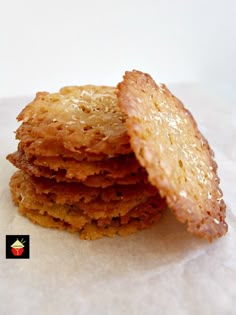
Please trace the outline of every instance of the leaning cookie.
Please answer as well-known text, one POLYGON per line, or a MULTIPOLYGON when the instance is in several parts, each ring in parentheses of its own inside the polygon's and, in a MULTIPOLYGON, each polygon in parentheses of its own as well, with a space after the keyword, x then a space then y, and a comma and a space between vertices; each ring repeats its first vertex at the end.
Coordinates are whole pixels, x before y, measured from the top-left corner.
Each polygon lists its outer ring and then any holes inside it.
POLYGON ((149 75, 138 71, 133 71, 125 73, 124 80, 118 86, 118 104, 128 117, 126 122, 132 148, 138 160, 148 173, 149 181, 157 187, 162 197, 165 197, 169 206, 173 211, 179 221, 186 222, 189 231, 201 237, 212 240, 223 235, 227 232, 227 225, 225 221, 225 204, 222 198, 222 192, 219 187, 219 179, 217 175, 217 167, 213 153, 207 141, 200 132, 194 119, 190 113, 183 105, 163 84, 157 85, 149 75))

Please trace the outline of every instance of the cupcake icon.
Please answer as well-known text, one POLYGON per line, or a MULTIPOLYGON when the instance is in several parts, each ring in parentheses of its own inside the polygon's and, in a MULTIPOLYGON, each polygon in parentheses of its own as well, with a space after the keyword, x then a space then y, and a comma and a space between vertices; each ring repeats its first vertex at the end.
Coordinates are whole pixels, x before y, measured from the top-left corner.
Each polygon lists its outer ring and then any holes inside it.
POLYGON ((24 250, 24 242, 23 238, 20 242, 18 239, 11 245, 11 252, 12 252, 14 256, 21 256, 23 254, 24 250))

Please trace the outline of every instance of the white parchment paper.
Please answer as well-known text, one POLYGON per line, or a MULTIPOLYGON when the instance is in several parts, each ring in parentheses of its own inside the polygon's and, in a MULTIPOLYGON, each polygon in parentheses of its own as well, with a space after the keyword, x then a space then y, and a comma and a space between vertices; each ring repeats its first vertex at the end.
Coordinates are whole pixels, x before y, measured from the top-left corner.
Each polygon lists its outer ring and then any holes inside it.
POLYGON ((15 118, 21 110, 33 97, 0 99, 0 211, 0 314, 136 314, 215 314, 236 314, 236 184, 236 112, 234 106, 222 99, 210 96, 204 90, 192 85, 179 85, 172 87, 173 92, 184 102, 186 107, 191 110, 198 122, 200 128, 209 141, 215 152, 227 207, 227 221, 230 229, 226 236, 212 243, 201 240, 186 232, 185 226, 177 222, 172 214, 168 213, 161 222, 149 230, 126 237, 106 238, 94 241, 81 241, 77 235, 44 228, 34 225, 18 214, 11 200, 8 185, 9 179, 15 169, 5 159, 6 154, 15 150, 16 146, 13 132, 17 126, 15 118), (30 250, 30 259, 22 260, 5 259, 5 234, 29 234, 31 239, 30 250))

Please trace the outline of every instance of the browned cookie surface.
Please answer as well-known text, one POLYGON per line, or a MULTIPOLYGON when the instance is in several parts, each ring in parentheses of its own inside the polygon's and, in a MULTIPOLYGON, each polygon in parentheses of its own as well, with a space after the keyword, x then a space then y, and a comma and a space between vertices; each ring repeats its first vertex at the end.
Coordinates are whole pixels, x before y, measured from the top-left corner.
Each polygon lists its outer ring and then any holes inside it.
POLYGON ((57 228, 62 230, 66 230, 70 232, 79 232, 81 239, 91 240, 100 238, 105 236, 112 237, 116 235, 125 236, 147 228, 151 227, 153 223, 157 222, 162 218, 163 209, 157 209, 154 203, 143 204, 130 211, 128 214, 122 217, 110 218, 109 221, 101 219, 97 220, 92 220, 85 223, 84 215, 77 217, 77 223, 74 217, 69 214, 63 217, 59 213, 51 215, 47 213, 36 210, 32 210, 22 207, 19 208, 20 213, 24 215, 33 222, 48 228, 57 228))
POLYGON ((57 182, 54 180, 40 177, 40 178, 30 176, 22 172, 18 172, 18 181, 27 181, 28 185, 32 187, 37 194, 44 194, 49 195, 51 199, 55 202, 59 204, 68 203, 73 203, 81 201, 87 203, 99 198, 102 202, 119 201, 125 201, 129 200, 134 199, 140 196, 144 197, 149 196, 153 196, 159 194, 155 187, 149 184, 143 183, 139 183, 131 185, 113 185, 105 188, 97 187, 91 187, 87 186, 82 183, 74 182, 57 182))
POLYGON ((31 159, 36 156, 47 157, 59 157, 63 156, 65 158, 72 158, 77 161, 84 161, 84 160, 93 162, 94 161, 98 161, 112 157, 116 155, 109 155, 102 153, 97 154, 93 153, 86 152, 82 150, 71 151, 67 149, 59 142, 57 140, 53 141, 44 138, 43 143, 40 139, 39 141, 36 140, 30 143, 20 141, 18 145, 18 151, 24 152, 27 159, 31 159))
POLYGON ((142 167, 133 154, 126 155, 121 155, 117 157, 106 159, 99 161, 90 161, 84 160, 80 162, 75 160, 71 158, 57 157, 43 157, 37 156, 31 161, 34 165, 47 167, 55 171, 61 170, 65 170, 65 177, 72 179, 74 178, 83 181, 89 176, 101 174, 107 177, 118 178, 122 178, 130 174, 139 172, 142 167))
POLYGON ((126 127, 124 123, 126 117, 120 110, 117 105, 117 92, 116 88, 110 87, 89 85, 78 87, 78 86, 62 88, 58 93, 51 94, 46 92, 37 93, 36 97, 30 104, 26 106, 18 116, 18 120, 23 121, 22 125, 18 129, 16 133, 17 139, 21 140, 22 145, 26 146, 29 153, 45 150, 52 150, 49 145, 54 143, 55 150, 59 144, 71 152, 80 153, 105 154, 109 155, 116 154, 126 154, 131 152, 126 127))
POLYGON ((119 169, 115 162, 113 166, 106 166, 107 170, 110 169, 110 173, 106 171, 103 174, 101 169, 101 174, 89 175, 87 174, 92 173, 101 166, 101 163, 105 164, 109 164, 109 159, 102 162, 100 160, 100 166, 92 166, 92 162, 77 162, 73 161, 72 165, 76 167, 74 168, 68 163, 69 170, 51 166, 57 170, 52 169, 47 166, 42 166, 34 164, 34 158, 27 158, 24 152, 18 150, 14 153, 8 155, 8 160, 14 165, 18 168, 26 172, 27 174, 38 177, 43 177, 51 179, 54 179, 59 182, 63 181, 66 182, 83 182, 84 185, 92 187, 97 187, 104 188, 115 184, 126 185, 130 185, 141 182, 147 182, 147 175, 146 170, 139 165, 135 159, 132 166, 132 158, 128 163, 127 169, 125 165, 126 158, 124 155, 121 159, 125 162, 119 169), (81 174, 80 174, 78 165, 76 165, 82 163, 83 165, 87 164, 87 170, 81 170, 81 174))
POLYGON ((138 71, 133 71, 125 73, 124 80, 118 86, 118 104, 128 117, 126 121, 132 148, 141 164, 147 170, 150 182, 157 187, 162 196, 166 197, 167 203, 181 222, 187 222, 189 231, 200 236, 211 240, 226 233, 227 227, 225 220, 225 204, 222 198, 222 193, 219 187, 219 179, 217 175, 217 166, 214 160, 214 155, 208 143, 198 129, 197 125, 190 112, 186 110, 181 102, 163 85, 157 85, 149 75, 138 71))
POLYGON ((160 197, 155 187, 148 185, 135 185, 126 187, 122 186, 116 186, 105 189, 96 189, 83 186, 82 184, 56 183, 52 181, 40 179, 33 179, 25 174, 21 171, 17 171, 12 177, 10 185, 14 201, 19 203, 29 209, 39 209, 47 212, 52 210, 58 212, 63 211, 83 213, 89 217, 95 219, 122 216, 128 213, 132 209, 142 203, 147 202, 150 198, 154 198, 161 205, 165 205, 165 202, 160 197))
POLYGON ((116 234, 124 235, 129 234, 141 229, 147 228, 153 223, 159 220, 165 208, 165 202, 159 195, 155 195, 154 191, 145 197, 137 198, 133 200, 128 199, 123 202, 121 201, 104 203, 100 197, 100 201, 87 203, 79 202, 72 204, 67 203, 63 204, 57 204, 54 200, 50 200, 49 193, 45 194, 37 194, 30 180, 29 176, 24 177, 23 171, 18 171, 12 176, 10 184, 13 200, 19 206, 19 211, 34 222, 47 227, 55 227, 61 229, 65 229, 71 232, 80 232, 81 238, 88 239, 93 239, 105 236, 113 236, 116 234), (109 208, 109 204, 113 206, 109 208))
POLYGON ((68 158, 61 156, 32 156, 31 158, 27 158, 26 154, 22 151, 18 150, 18 151, 14 153, 9 155, 8 158, 13 164, 21 164, 25 163, 25 166, 27 166, 33 170, 35 167, 35 173, 40 167, 43 169, 48 169, 52 171, 63 173, 66 179, 82 181, 86 180, 89 176, 98 175, 102 175, 107 178, 123 178, 127 175, 142 173, 146 173, 137 160, 133 154, 125 155, 121 155, 117 157, 111 158, 106 159, 98 161, 89 161, 85 160, 81 161, 78 161, 72 158, 68 158))

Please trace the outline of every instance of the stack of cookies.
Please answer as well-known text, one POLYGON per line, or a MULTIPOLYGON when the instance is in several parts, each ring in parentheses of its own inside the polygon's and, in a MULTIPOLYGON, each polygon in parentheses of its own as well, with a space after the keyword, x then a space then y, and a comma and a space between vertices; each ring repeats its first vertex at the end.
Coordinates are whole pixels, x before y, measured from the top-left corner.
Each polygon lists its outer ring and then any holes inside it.
POLYGON ((157 189, 148 182, 146 171, 138 162, 131 148, 125 124, 126 116, 117 106, 117 88, 89 85, 80 87, 65 87, 55 94, 43 93, 38 93, 34 101, 24 108, 18 117, 22 123, 16 132, 16 137, 19 141, 17 153, 9 154, 8 158, 19 170, 13 176, 10 183, 13 199, 19 207, 19 211, 34 222, 47 227, 54 227, 80 233, 80 237, 84 239, 95 239, 103 236, 124 235, 149 227, 152 223, 159 220, 165 207, 165 201, 160 196, 157 189))
POLYGON ((79 233, 82 239, 94 239, 104 236, 125 235, 150 226, 159 219, 167 206, 171 209, 179 221, 186 223, 188 231, 210 241, 225 234, 227 230, 225 219, 225 204, 222 197, 214 154, 205 138, 200 132, 192 115, 174 95, 163 84, 157 85, 149 75, 138 71, 126 72, 123 80, 116 88, 100 86, 65 87, 55 94, 38 93, 34 101, 27 106, 18 116, 18 120, 23 121, 16 133, 19 143, 17 152, 9 155, 7 159, 20 169, 12 176, 10 184, 13 199, 18 206, 20 212, 34 222, 47 227, 53 227, 79 233))

